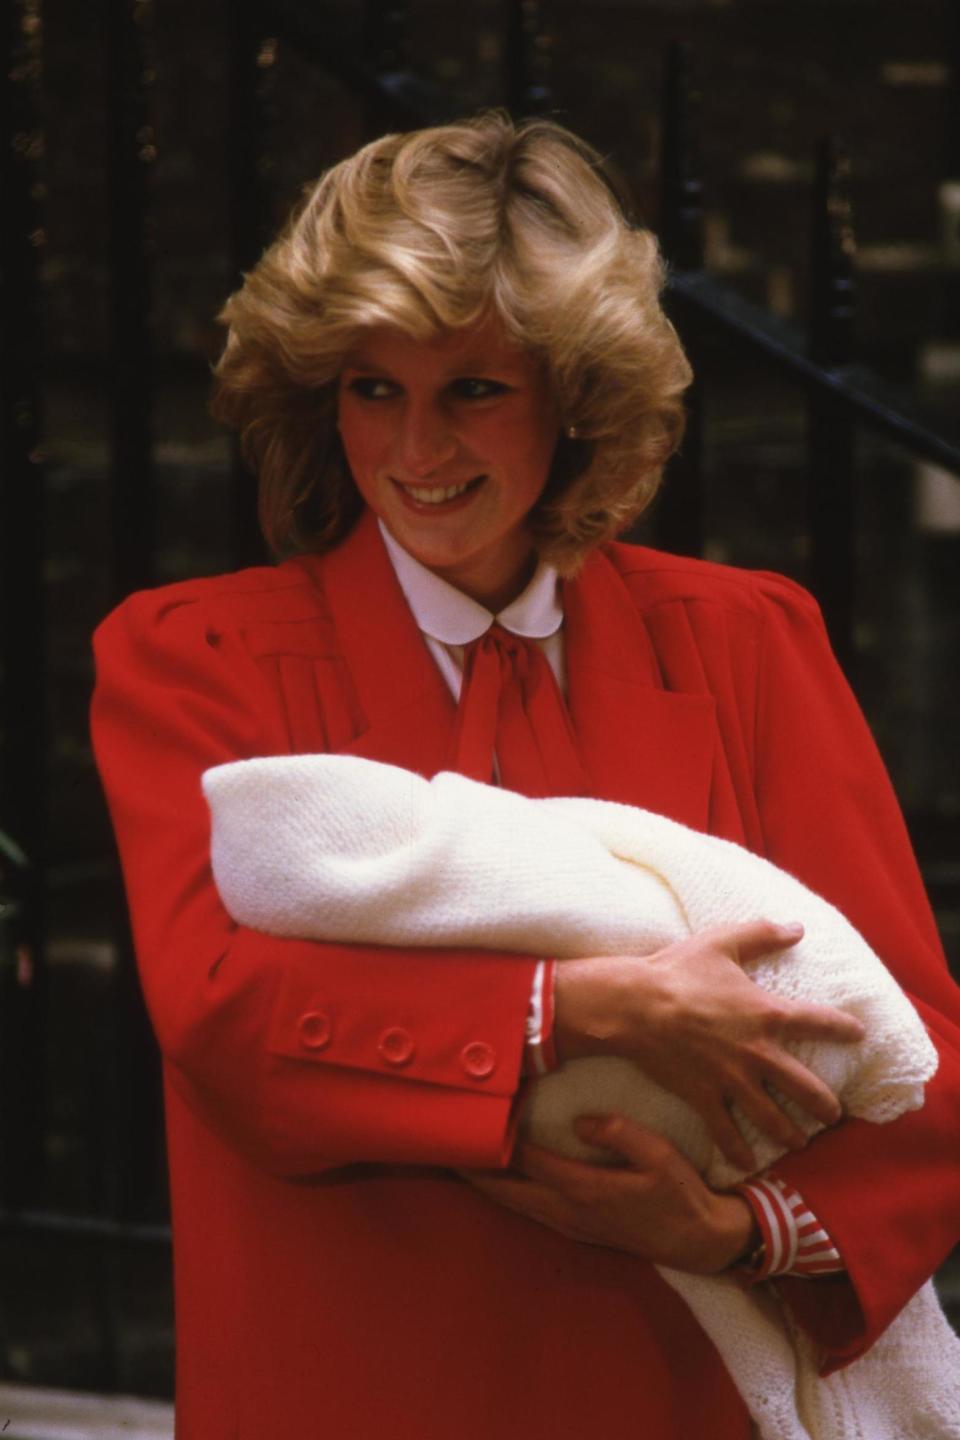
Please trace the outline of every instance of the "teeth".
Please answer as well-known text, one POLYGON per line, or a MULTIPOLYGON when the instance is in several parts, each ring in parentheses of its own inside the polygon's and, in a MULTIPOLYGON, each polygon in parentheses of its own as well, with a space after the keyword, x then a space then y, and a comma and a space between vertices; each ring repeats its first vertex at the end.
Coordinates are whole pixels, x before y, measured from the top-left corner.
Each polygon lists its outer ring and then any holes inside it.
POLYGON ((469 481, 459 485, 446 487, 416 488, 409 485, 405 487, 410 495, 420 503, 435 504, 443 503, 464 493, 468 489, 469 481))

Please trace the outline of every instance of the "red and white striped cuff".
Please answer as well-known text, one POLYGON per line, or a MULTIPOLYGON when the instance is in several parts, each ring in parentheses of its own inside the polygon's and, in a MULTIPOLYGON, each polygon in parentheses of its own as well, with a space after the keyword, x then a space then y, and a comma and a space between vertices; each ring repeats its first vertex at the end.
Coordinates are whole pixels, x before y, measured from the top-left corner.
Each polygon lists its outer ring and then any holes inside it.
POLYGON ((554 1016, 554 982, 556 963, 553 959, 539 961, 535 971, 526 1023, 523 1071, 528 1076, 545 1075, 556 1069, 558 1064, 553 1038, 554 1016))
POLYGON ((748 1270, 750 1280, 759 1281, 782 1275, 810 1278, 842 1272, 845 1267, 837 1249, 828 1233, 809 1209, 798 1192, 770 1172, 734 1188, 750 1203, 761 1233, 762 1243, 758 1259, 748 1270))

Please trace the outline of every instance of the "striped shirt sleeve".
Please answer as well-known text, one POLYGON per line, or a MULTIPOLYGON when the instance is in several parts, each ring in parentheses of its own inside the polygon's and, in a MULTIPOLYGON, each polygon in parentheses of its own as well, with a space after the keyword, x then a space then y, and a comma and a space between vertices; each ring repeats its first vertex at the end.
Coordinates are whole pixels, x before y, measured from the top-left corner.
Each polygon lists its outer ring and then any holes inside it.
POLYGON ((556 960, 540 960, 535 971, 526 1024, 523 1070, 527 1076, 543 1076, 556 1069, 558 1064, 553 1039, 554 1017, 553 1003, 556 960))
POLYGON ((783 1275, 812 1279, 844 1271, 845 1267, 838 1251, 827 1231, 806 1205, 799 1193, 770 1171, 734 1188, 750 1203, 760 1231, 762 1243, 755 1261, 744 1267, 749 1280, 756 1282, 783 1275))

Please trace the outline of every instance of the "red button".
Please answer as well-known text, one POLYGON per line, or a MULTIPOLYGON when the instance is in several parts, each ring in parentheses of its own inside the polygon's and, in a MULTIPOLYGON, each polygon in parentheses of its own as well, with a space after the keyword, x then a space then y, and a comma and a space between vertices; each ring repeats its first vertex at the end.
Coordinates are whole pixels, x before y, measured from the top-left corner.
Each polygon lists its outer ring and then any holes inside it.
POLYGON ((415 1044, 412 1036, 406 1030, 399 1027, 395 1027, 385 1031, 380 1038, 378 1049, 381 1056, 386 1063, 395 1066, 403 1066, 409 1063, 415 1053, 415 1044))
POLYGON ((461 1052, 460 1059, 465 1072, 473 1078, 482 1079, 489 1077, 492 1073, 496 1064, 496 1054, 492 1046, 483 1041, 475 1041, 465 1046, 461 1052))
POLYGON ((328 1045, 332 1034, 332 1026, 328 1015, 319 1011, 311 1011, 303 1014, 300 1018, 298 1026, 301 1045, 307 1049, 316 1050, 322 1049, 328 1045))

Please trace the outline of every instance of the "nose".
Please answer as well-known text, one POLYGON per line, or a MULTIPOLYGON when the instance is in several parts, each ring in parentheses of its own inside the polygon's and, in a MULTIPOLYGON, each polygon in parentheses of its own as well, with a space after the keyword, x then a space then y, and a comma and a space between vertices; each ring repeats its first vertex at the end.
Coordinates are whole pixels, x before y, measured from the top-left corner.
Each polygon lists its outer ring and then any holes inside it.
POLYGON ((399 439, 399 459, 405 471, 411 475, 424 478, 432 474, 453 457, 457 448, 457 439, 441 406, 410 403, 405 408, 399 439))

